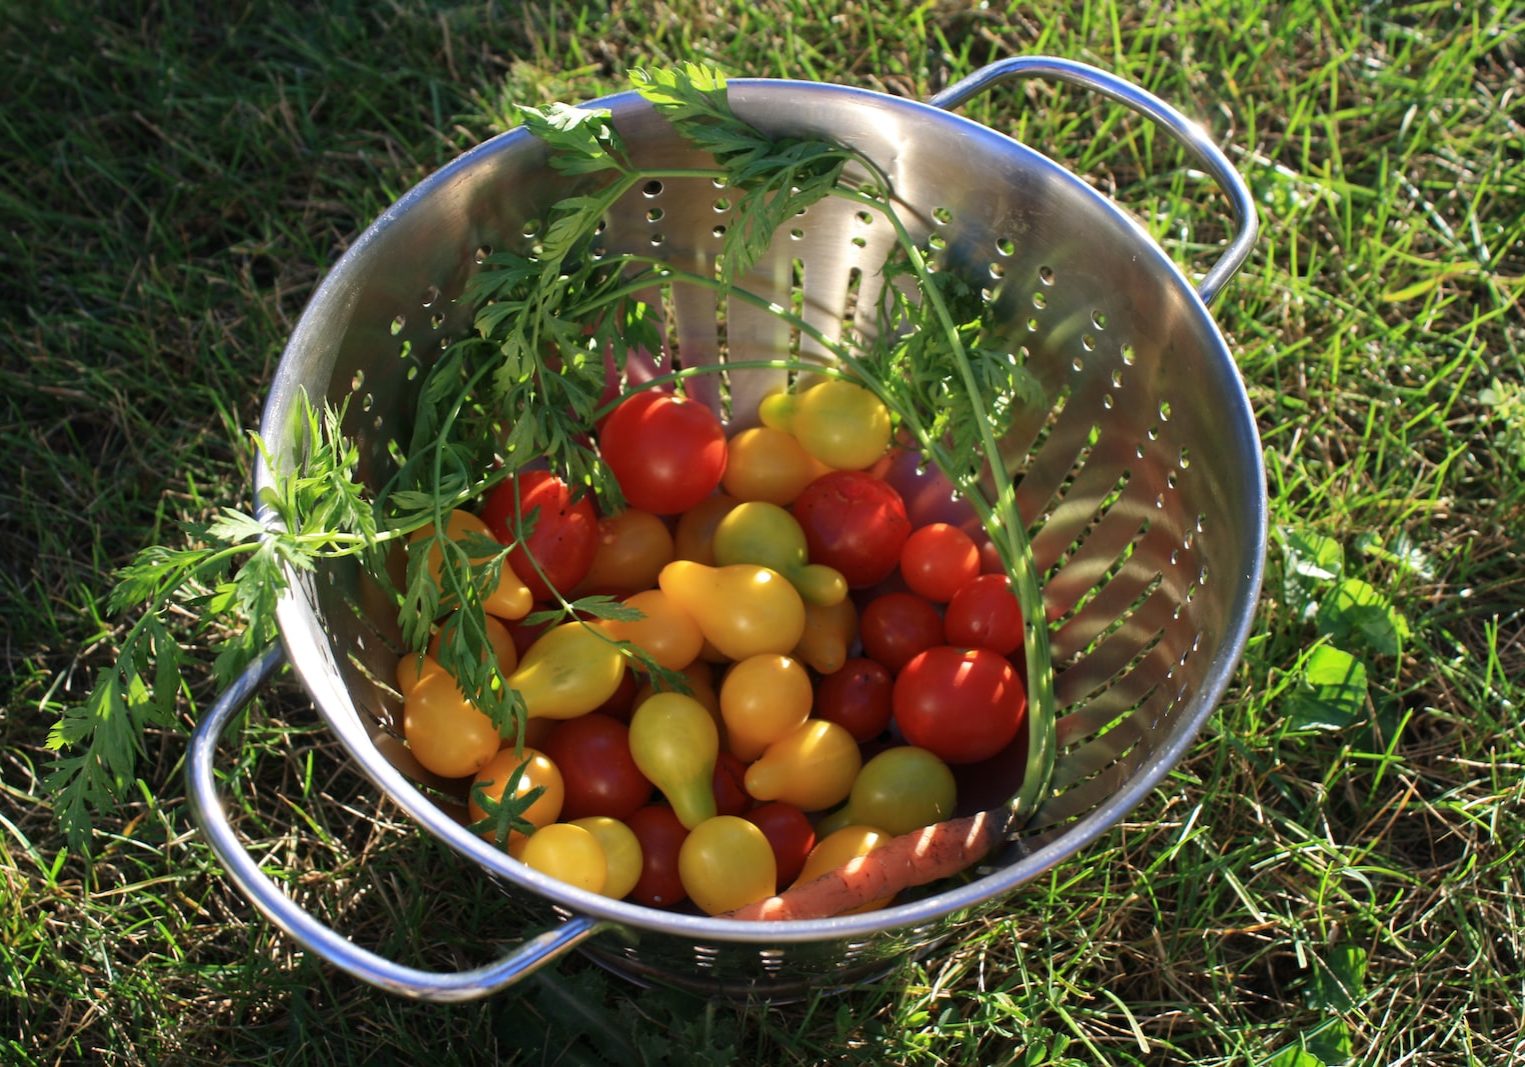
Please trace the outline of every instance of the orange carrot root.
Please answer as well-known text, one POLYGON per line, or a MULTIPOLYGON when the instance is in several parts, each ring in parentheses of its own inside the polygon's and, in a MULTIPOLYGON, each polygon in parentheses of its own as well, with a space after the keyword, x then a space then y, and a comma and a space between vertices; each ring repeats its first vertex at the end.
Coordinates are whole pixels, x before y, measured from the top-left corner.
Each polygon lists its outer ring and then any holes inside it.
POLYGON ((938 823, 894 838, 867 855, 858 857, 810 882, 717 917, 758 921, 778 921, 829 918, 912 887, 957 874, 984 858, 996 844, 1005 821, 999 812, 982 812, 975 815, 938 823))

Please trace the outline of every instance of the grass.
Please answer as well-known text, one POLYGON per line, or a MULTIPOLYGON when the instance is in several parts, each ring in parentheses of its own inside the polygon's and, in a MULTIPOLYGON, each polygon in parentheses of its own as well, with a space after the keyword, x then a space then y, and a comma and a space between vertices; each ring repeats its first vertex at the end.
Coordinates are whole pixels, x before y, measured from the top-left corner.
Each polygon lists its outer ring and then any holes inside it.
MULTIPOLYGON (((7 373, 0 433, 13 473, 0 484, 0 611, 5 701, 0 707, 0 1060, 19 1063, 587 1062, 902 1063, 1497 1064, 1525 1060, 1525 580, 1525 187, 1521 15, 1509 5, 1294 3, 848 4, 839 0, 671 1, 661 4, 245 4, 228 11, 173 0, 86 7, 56 3, 0 10, 6 105, 0 113, 0 337, 7 373), (103 608, 111 572, 139 547, 248 494, 247 429, 304 298, 350 239, 415 181, 504 125, 508 102, 588 99, 615 86, 625 66, 703 57, 739 74, 815 78, 923 98, 992 58, 1036 51, 1115 69, 1202 119, 1250 181, 1265 215, 1257 251, 1214 310, 1242 366, 1263 438, 1276 543, 1254 635, 1229 697, 1164 787, 1093 847, 1013 898, 1005 914, 943 953, 859 990, 766 1009, 636 989, 575 958, 486 1003, 428 1008, 380 995, 296 950, 220 878, 183 803, 180 731, 151 735, 138 788, 100 823, 91 861, 66 851, 42 787, 45 732, 62 704, 81 699, 123 625, 103 608), (1319 668, 1337 650, 1366 672, 1364 692, 1319 689, 1319 668), (1377 595, 1364 612, 1338 607, 1354 580, 1377 595), (1287 565, 1312 553, 1339 572, 1320 579, 1287 565)), ((235 760, 240 826, 256 854, 311 909, 363 944, 420 966, 459 967, 522 932, 498 893, 412 829, 353 772, 290 682, 251 713, 235 760)), ((1182 261, 1202 270, 1226 230, 1222 203, 1147 126, 1068 89, 997 89, 965 111, 1059 158, 1135 211, 1182 261)), ((184 619, 187 644, 205 654, 216 638, 184 619)), ((204 684, 184 694, 187 724, 212 694, 204 684)))

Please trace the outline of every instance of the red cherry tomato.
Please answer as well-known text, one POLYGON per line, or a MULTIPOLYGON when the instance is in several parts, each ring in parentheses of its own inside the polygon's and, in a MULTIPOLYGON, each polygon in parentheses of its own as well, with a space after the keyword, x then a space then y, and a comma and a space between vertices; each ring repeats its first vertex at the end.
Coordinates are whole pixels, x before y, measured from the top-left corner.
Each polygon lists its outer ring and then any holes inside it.
POLYGON ((522 620, 503 621, 512 639, 518 656, 522 659, 524 655, 539 637, 543 635, 552 625, 548 622, 543 622, 532 624, 527 624, 522 620))
POLYGON ((610 414, 600 433, 601 452, 630 506, 659 515, 675 515, 690 509, 715 491, 724 473, 727 456, 725 433, 714 413, 704 403, 650 389, 627 398, 610 414))
POLYGON ((627 896, 629 900, 651 907, 672 907, 687 898, 679 873, 678 859, 682 844, 688 833, 670 807, 655 804, 640 808, 625 821, 638 840, 642 853, 642 868, 640 877, 627 896))
POLYGON ((900 566, 903 579, 912 591, 935 602, 947 603, 957 591, 980 573, 980 552, 973 539, 961 529, 946 523, 932 523, 912 531, 902 548, 900 566))
POLYGON ((743 817, 761 829, 774 852, 778 887, 786 887, 797 877, 815 843, 815 832, 807 816, 797 806, 781 801, 772 801, 749 810, 743 817))
POLYGON ((717 757, 713 778, 713 788, 718 815, 742 815, 752 807, 754 800, 746 791, 744 783, 746 764, 730 752, 721 752, 717 757))
POLYGON ((519 516, 535 515, 533 528, 525 544, 513 547, 507 560, 537 600, 552 599, 551 587, 569 596, 590 569, 598 544, 597 520, 590 497, 585 495, 573 502, 571 488, 554 474, 531 470, 500 483, 488 497, 481 516, 493 534, 504 545, 515 541, 516 486, 519 516))
POLYGON ((594 711, 595 714, 602 714, 628 725, 634 710, 634 700, 640 685, 636 672, 627 669, 623 674, 619 685, 614 694, 594 711))
POLYGON ((929 750, 950 764, 974 763, 992 757, 1014 739, 1025 721, 1027 708, 1026 692, 1018 672, 1008 660, 993 651, 939 646, 924 651, 909 662, 897 677, 893 694, 894 719, 909 743, 929 750))
POLYGON ((884 594, 869 602, 860 614, 859 631, 865 655, 881 663, 893 674, 898 674, 911 659, 923 651, 946 642, 942 617, 931 602, 914 594, 897 592, 884 594))
POLYGON ((809 562, 832 567, 842 573, 851 588, 871 587, 889 576, 899 563, 901 550, 911 531, 905 505, 898 492, 886 483, 862 471, 834 471, 815 480, 803 490, 790 509, 806 535, 809 562))
POLYGON ((957 646, 988 649, 1003 656, 1009 656, 1023 645, 1023 621, 1019 605, 1010 587, 1008 575, 1002 574, 983 574, 967 583, 954 595, 947 608, 944 623, 948 643, 957 646))
POLYGON ((888 668, 874 659, 859 658, 850 660, 834 673, 823 676, 817 687, 813 715, 841 725, 860 743, 877 738, 887 727, 891 718, 893 678, 888 668))
POLYGON ((565 797, 560 818, 564 822, 595 815, 608 816, 622 821, 651 800, 654 787, 638 768, 631 754, 628 739, 628 729, 623 723, 603 715, 592 713, 560 722, 545 741, 542 750, 562 773, 565 797))

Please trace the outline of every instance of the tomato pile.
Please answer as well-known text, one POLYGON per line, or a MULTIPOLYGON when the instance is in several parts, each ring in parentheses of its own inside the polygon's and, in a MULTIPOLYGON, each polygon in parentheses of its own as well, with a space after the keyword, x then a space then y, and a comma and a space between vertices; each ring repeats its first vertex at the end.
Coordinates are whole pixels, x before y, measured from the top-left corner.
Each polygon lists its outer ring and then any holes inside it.
POLYGON ((648 389, 625 398, 596 430, 599 450, 629 505, 616 514, 598 516, 592 500, 547 471, 521 472, 494 487, 477 514, 455 511, 445 534, 454 541, 485 532, 512 549, 486 605, 490 643, 504 676, 524 700, 530 727, 519 751, 469 702, 433 656, 405 657, 398 667, 404 739, 421 766, 437 775, 471 782, 469 816, 486 821, 512 780, 517 796, 544 789, 521 816, 534 832, 508 834, 507 851, 531 867, 588 890, 658 908, 690 904, 707 915, 727 912, 811 879, 895 837, 952 816, 959 798, 960 769, 1000 756, 1021 738, 1027 691, 1019 669, 1023 621, 1005 575, 981 563, 994 557, 961 526, 935 521, 913 527, 903 496, 885 476, 893 458, 891 417, 872 392, 835 379, 762 401, 759 426, 728 436, 708 406, 674 393, 648 389), (520 620, 561 598, 607 593, 639 612, 639 619, 590 619, 534 628, 520 620), (683 677, 687 693, 654 683, 641 657, 683 677), (515 544, 520 519, 532 516, 529 536, 515 544))

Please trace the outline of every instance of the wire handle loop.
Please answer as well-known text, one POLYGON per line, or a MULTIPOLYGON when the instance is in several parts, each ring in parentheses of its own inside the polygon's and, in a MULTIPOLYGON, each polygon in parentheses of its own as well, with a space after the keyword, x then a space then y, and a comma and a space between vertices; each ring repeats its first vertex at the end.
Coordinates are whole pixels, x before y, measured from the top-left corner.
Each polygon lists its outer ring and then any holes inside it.
POLYGON ((1106 96, 1166 129, 1213 177, 1230 200, 1236 223, 1236 233, 1223 253, 1196 288, 1205 305, 1211 305, 1228 279, 1243 265, 1257 237, 1258 219, 1249 187, 1220 148, 1209 137, 1203 127, 1139 85, 1095 67, 1067 59, 1044 56, 1020 56, 989 64, 930 98, 929 104, 950 111, 1001 82, 1032 77, 1068 83, 1106 96))
POLYGON ((508 987, 611 925, 604 921, 578 916, 523 943, 508 955, 486 966, 459 972, 435 972, 409 968, 356 945, 307 913, 267 876, 242 845, 227 818, 215 782, 213 768, 217 741, 235 716, 286 659, 278 643, 261 655, 220 697, 193 732, 188 753, 187 776, 188 795, 193 815, 229 877, 258 909, 279 928, 330 963, 354 977, 395 994, 422 1001, 446 1003, 478 999, 508 987))

